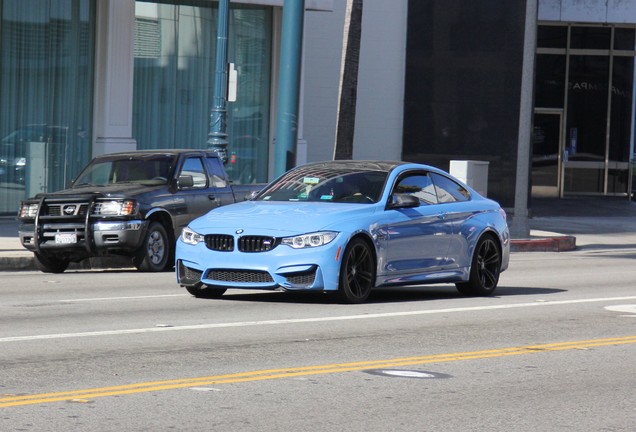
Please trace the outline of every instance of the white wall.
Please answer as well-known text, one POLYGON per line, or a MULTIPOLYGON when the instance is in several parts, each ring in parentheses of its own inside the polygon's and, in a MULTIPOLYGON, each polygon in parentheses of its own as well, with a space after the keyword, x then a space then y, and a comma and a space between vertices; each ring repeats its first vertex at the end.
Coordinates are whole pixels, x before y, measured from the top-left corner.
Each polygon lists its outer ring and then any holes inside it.
MULTIPOLYGON (((402 146, 404 83, 404 68, 406 49, 406 34, 407 0, 364 0, 360 61, 354 154, 354 159, 400 159, 402 146)), ((307 161, 332 160, 334 149, 339 80, 345 7, 345 0, 334 2, 333 13, 308 12, 305 19, 304 110, 304 137, 308 144, 307 161)))
POLYGON ((584 22, 589 23, 613 23, 617 24, 626 23, 636 23, 636 1, 632 0, 540 0, 538 17, 540 21, 584 22))

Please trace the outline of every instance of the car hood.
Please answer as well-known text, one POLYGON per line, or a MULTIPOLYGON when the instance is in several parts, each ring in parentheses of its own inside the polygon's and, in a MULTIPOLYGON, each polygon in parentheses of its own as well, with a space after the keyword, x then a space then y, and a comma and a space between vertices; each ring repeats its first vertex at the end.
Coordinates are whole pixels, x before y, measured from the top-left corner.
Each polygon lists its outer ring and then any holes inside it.
POLYGON ((215 209, 203 216, 192 221, 189 226, 195 231, 202 234, 217 233, 233 233, 237 230, 241 230, 246 235, 259 234, 276 236, 282 234, 298 234, 333 229, 343 226, 348 220, 357 219, 375 212, 377 205, 364 204, 316 203, 247 201, 215 209))
POLYGON ((118 184, 102 186, 91 185, 79 186, 50 193, 44 194, 39 194, 35 197, 38 198, 44 195, 52 197, 58 196, 79 195, 88 195, 109 198, 115 198, 130 197, 142 194, 150 191, 154 191, 160 189, 166 189, 168 185, 155 186, 141 185, 137 183, 118 183, 118 184))

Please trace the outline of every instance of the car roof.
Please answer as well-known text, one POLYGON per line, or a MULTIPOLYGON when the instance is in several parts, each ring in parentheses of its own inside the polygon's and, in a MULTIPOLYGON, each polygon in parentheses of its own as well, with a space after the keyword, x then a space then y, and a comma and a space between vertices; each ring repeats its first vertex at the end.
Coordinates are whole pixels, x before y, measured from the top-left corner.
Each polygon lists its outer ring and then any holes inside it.
POLYGON ((158 156, 160 155, 173 157, 182 154, 204 154, 208 157, 218 157, 217 153, 212 150, 200 149, 154 149, 150 150, 140 150, 124 152, 108 153, 96 157, 99 158, 115 158, 138 157, 158 156))
POLYGON ((398 166, 408 164, 407 162, 395 161, 364 160, 363 160, 333 160, 329 161, 316 162, 305 164, 299 167, 300 168, 308 167, 315 168, 325 167, 346 169, 348 168, 357 170, 384 171, 390 171, 398 166))

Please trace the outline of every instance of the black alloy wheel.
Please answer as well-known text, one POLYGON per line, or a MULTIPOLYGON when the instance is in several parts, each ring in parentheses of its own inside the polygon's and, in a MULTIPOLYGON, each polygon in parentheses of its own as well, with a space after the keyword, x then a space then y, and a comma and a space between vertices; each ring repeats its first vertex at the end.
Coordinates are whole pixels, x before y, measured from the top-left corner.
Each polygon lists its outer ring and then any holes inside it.
POLYGON ((476 296, 490 296, 495 290, 498 283, 502 261, 502 257, 499 245, 491 235, 484 235, 479 241, 477 245, 473 256, 469 279, 467 282, 457 283, 456 286, 459 292, 465 295, 476 296))
POLYGON ((371 291, 375 284, 375 260, 369 244, 361 238, 354 238, 347 246, 343 255, 342 260, 339 279, 339 297, 342 302, 351 304, 364 302, 369 296, 371 291))

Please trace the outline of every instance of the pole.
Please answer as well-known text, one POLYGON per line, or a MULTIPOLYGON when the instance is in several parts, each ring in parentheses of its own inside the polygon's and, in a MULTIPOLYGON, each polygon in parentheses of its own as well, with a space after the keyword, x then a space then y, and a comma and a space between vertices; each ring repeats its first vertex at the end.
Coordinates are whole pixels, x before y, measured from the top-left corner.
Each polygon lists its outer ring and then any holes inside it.
POLYGON ((528 198, 530 171, 530 162, 533 115, 534 73, 535 64, 538 0, 526 0, 526 11, 524 37, 523 65, 522 74, 517 159, 514 212, 510 227, 511 237, 516 238, 524 238, 529 236, 530 232, 528 217, 528 198))
POLYGON ((298 136, 298 118, 300 83, 300 74, 303 32, 305 0, 284 0, 283 11, 282 33, 278 101, 278 114, 277 119, 274 172, 276 178, 295 165, 297 140, 298 136))
POLYGON ((217 31, 216 42, 215 75, 213 98, 213 105, 211 109, 210 122, 207 144, 207 149, 213 149, 219 156, 220 160, 224 163, 228 161, 227 152, 228 141, 227 126, 227 115, 228 53, 229 11, 229 0, 219 0, 217 31))

